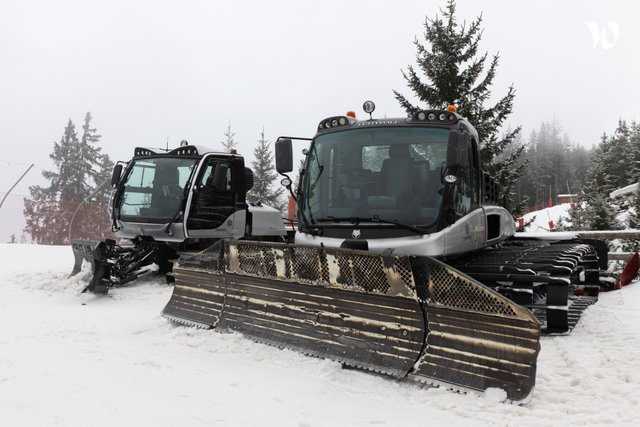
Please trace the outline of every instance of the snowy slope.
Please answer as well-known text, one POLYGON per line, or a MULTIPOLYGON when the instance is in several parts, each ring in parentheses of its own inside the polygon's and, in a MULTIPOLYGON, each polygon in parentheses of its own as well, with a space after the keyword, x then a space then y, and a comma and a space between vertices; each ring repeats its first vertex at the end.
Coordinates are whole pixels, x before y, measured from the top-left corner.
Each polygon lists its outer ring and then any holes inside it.
POLYGON ((341 365, 254 343, 237 334, 224 334, 173 325, 159 315, 171 294, 171 288, 158 279, 144 281, 127 288, 113 289, 107 297, 79 294, 87 278, 65 278, 73 264, 71 248, 5 244, 0 246, 0 415, 2 425, 39 426, 252 426, 368 426, 372 425, 527 426, 631 426, 640 425, 640 298, 640 282, 617 292, 601 295, 600 301, 586 311, 584 318, 570 336, 543 338, 534 398, 526 407, 498 403, 492 394, 484 397, 456 394, 440 388, 429 388, 353 370, 341 370, 341 365))
POLYGON ((565 223, 568 221, 571 204, 567 203, 557 205, 537 211, 529 213, 524 215, 525 223, 530 222, 533 218, 533 222, 526 229, 527 232, 544 232, 549 231, 549 221, 553 222, 555 228, 558 224, 561 217, 565 223))

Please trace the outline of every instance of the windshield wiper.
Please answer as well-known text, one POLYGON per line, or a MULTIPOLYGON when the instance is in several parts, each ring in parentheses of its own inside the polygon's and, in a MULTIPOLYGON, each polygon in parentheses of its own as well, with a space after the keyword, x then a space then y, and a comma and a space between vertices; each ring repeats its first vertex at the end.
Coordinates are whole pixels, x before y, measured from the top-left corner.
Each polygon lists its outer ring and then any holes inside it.
POLYGON ((181 195, 179 196, 180 202, 178 208, 173 216, 169 222, 166 226, 164 230, 169 236, 173 236, 173 232, 171 229, 172 225, 183 215, 186 210, 186 203, 188 196, 188 192, 191 187, 195 169, 192 164, 190 167, 190 173, 181 195))
POLYGON ((180 203, 178 208, 173 216, 169 222, 164 228, 164 232, 170 236, 173 236, 173 232, 171 229, 172 226, 177 220, 182 214, 183 216, 186 200, 186 195, 188 188, 186 185, 183 193, 180 197, 180 203))
POLYGON ((309 189, 310 193, 313 193, 318 182, 324 170, 324 166, 320 164, 315 147, 313 147, 313 152, 312 154, 315 158, 317 164, 318 172, 314 179, 313 183, 310 183, 309 189))
POLYGON ((394 219, 389 219, 381 218, 377 215, 374 215, 370 217, 359 217, 355 216, 351 217, 341 217, 327 216, 323 218, 316 219, 317 222, 350 222, 357 226, 361 222, 368 222, 379 223, 392 224, 397 226, 414 232, 414 233, 422 235, 427 234, 427 231, 424 230, 415 226, 403 223, 394 219))
POLYGON ((305 226, 307 230, 309 230, 312 235, 317 235, 317 231, 314 231, 314 229, 311 225, 306 216, 304 212, 304 207, 301 208, 303 209, 299 209, 300 213, 301 213, 301 217, 305 226))

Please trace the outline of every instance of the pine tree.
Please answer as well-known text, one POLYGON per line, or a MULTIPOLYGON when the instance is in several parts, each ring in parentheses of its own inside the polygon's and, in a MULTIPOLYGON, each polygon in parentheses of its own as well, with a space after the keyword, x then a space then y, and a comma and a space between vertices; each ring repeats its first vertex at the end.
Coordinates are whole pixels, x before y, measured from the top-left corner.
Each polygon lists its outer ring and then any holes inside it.
POLYGON ((585 207, 582 201, 577 200, 579 201, 575 201, 573 208, 569 210, 569 216, 568 220, 571 224, 565 226, 565 230, 575 231, 586 230, 588 229, 586 218, 585 207))
POLYGON ((578 194, 584 187, 586 180, 586 174, 591 162, 591 150, 587 150, 583 147, 574 143, 568 156, 569 162, 570 174, 571 180, 569 184, 569 189, 571 193, 578 194))
POLYGON ((74 173, 77 169, 74 164, 75 150, 78 144, 77 134, 74 123, 69 119, 60 142, 54 144, 54 149, 50 157, 57 168, 57 172, 49 171, 44 171, 43 176, 50 181, 50 187, 33 186, 29 187, 31 198, 25 198, 25 207, 24 211, 26 223, 26 231, 31 235, 33 240, 41 244, 61 244, 66 243, 65 238, 68 234, 68 228, 72 213, 67 212, 67 203, 79 197, 80 190, 73 186, 78 180, 74 173))
POLYGON ((632 151, 630 142, 631 130, 625 120, 619 119, 617 127, 613 135, 608 138, 607 150, 603 154, 605 161, 607 174, 609 177, 609 184, 614 188, 620 188, 632 183, 633 179, 631 175, 633 169, 629 163, 629 156, 632 151))
POLYGON ((231 131, 231 122, 229 119, 228 125, 224 133, 225 138, 221 143, 225 152, 230 152, 232 148, 236 148, 237 144, 235 140, 234 140, 236 133, 231 131))
POLYGON ((101 138, 96 128, 91 127, 92 115, 87 111, 82 129, 83 133, 79 145, 79 163, 83 173, 85 193, 81 204, 78 204, 71 219, 72 234, 76 236, 84 236, 91 235, 97 238, 103 238, 98 234, 92 233, 93 230, 99 230, 103 234, 109 231, 110 224, 107 207, 111 192, 111 188, 109 184, 114 164, 107 155, 101 153, 101 148, 97 146, 101 138))
MULTIPOLYGON (((627 226, 631 229, 640 229, 640 186, 634 194, 631 200, 630 207, 627 218, 627 226)), ((622 250, 626 252, 636 252, 640 251, 640 241, 633 239, 623 240, 622 246, 622 250)))
MULTIPOLYGON (((410 65, 403 75, 409 87, 420 102, 426 104, 426 108, 442 108, 449 104, 455 104, 458 108, 459 113, 470 121, 478 132, 480 140, 480 157, 483 169, 495 176, 504 189, 503 199, 507 205, 511 202, 511 191, 527 164, 520 159, 525 146, 514 147, 497 162, 497 158, 507 151, 512 145, 521 128, 519 127, 501 134, 500 129, 511 112, 516 91, 512 85, 506 94, 495 105, 488 107, 484 105, 489 99, 491 95, 490 87, 495 77, 499 56, 495 55, 488 61, 488 53, 478 56, 478 48, 482 33, 481 27, 482 16, 477 17, 468 27, 465 22, 460 26, 456 20, 456 7, 455 0, 448 0, 446 8, 442 12, 443 18, 425 19, 425 32, 426 46, 416 39, 414 43, 417 49, 416 59, 420 70, 427 80, 423 82, 418 72, 410 65), (487 66, 486 73, 482 73, 487 66)), ((412 103, 398 91, 394 91, 395 97, 408 114, 412 114, 422 108, 412 103)))
POLYGON ((614 230, 621 229, 622 226, 616 218, 610 202, 607 200, 608 196, 600 193, 590 195, 586 211, 585 212, 587 219, 587 227, 591 230, 614 230))
POLYGON ((631 205, 628 213, 627 220, 627 226, 632 229, 640 229, 640 187, 634 194, 631 200, 631 205))
POLYGON ((584 148, 572 141, 566 133, 562 134, 562 127, 558 120, 554 119, 550 122, 543 122, 538 131, 532 131, 527 142, 523 157, 528 163, 525 173, 519 178, 517 186, 520 199, 527 196, 531 201, 530 206, 537 206, 547 203, 550 193, 553 200, 560 193, 567 193, 578 194, 583 190, 586 180, 586 173, 591 163, 591 151, 584 148))
POLYGON ((587 229, 592 230, 612 230, 621 229, 622 225, 617 220, 615 216, 616 211, 609 197, 611 186, 608 182, 609 179, 602 164, 595 158, 594 163, 589 174, 590 178, 587 188, 587 205, 585 210, 585 214, 587 229))
POLYGON ((539 200, 538 183, 536 178, 538 177, 538 165, 536 153, 536 148, 538 137, 538 133, 533 130, 530 134, 523 153, 523 157, 528 160, 528 165, 523 174, 519 177, 517 186, 518 190, 518 197, 521 201, 526 194, 529 200, 534 205, 541 203, 539 200))
POLYGON ((633 183, 640 182, 640 123, 633 121, 630 126, 630 133, 629 142, 631 154, 631 168, 630 175, 633 183))
POLYGON ((42 244, 68 244, 70 238, 81 237, 99 239, 110 230, 106 205, 110 191, 105 181, 114 165, 107 156, 101 153, 101 148, 96 146, 101 138, 91 126, 91 114, 86 113, 82 138, 79 140, 73 121, 69 120, 59 143, 54 143, 54 149, 50 156, 58 171, 44 171, 43 175, 50 183, 49 187, 35 186, 30 187, 31 198, 25 200, 24 212, 26 221, 26 230, 31 236, 32 240, 42 244))
POLYGON ((60 142, 54 145, 54 149, 50 157, 58 168, 58 172, 44 171, 43 176, 51 181, 51 187, 47 193, 52 196, 59 194, 61 200, 65 200, 72 201, 81 199, 83 191, 81 183, 82 169, 78 167, 78 154, 77 150, 79 143, 77 134, 74 123, 69 119, 60 142))
POLYGON ((273 207, 283 212, 286 204, 283 200, 282 195, 285 189, 277 183, 278 174, 275 169, 274 158, 269 142, 265 139, 264 128, 260 134, 257 146, 254 151, 254 159, 251 164, 254 175, 254 184, 252 188, 248 193, 247 197, 250 202, 260 202, 273 207))

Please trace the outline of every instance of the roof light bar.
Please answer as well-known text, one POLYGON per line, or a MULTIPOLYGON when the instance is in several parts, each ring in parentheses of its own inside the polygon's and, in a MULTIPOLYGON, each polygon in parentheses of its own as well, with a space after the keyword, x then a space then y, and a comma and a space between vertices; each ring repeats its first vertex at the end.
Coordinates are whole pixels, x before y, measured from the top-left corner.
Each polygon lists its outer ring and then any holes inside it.
POLYGON ((422 110, 424 111, 419 111, 412 116, 411 121, 425 122, 444 123, 451 124, 456 122, 460 117, 454 112, 450 110, 422 110))
POLYGON ((347 126, 353 123, 355 119, 345 116, 337 116, 335 117, 331 117, 324 120, 319 123, 318 128, 319 131, 338 127, 347 126))
POLYGON ((134 151, 134 157, 146 157, 155 155, 156 153, 151 150, 144 148, 140 147, 136 147, 134 151))

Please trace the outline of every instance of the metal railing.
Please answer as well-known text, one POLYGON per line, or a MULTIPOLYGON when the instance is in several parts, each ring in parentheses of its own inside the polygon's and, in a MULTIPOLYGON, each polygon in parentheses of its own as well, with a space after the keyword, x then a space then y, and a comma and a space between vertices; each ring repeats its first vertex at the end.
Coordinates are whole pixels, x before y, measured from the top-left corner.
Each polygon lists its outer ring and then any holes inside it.
MULTIPOLYGON (((582 238, 609 240, 617 239, 628 240, 640 240, 640 230, 606 230, 602 231, 580 231, 574 232, 582 238)), ((611 261, 628 261, 630 257, 635 253, 632 252, 608 252, 608 259, 611 261)))

